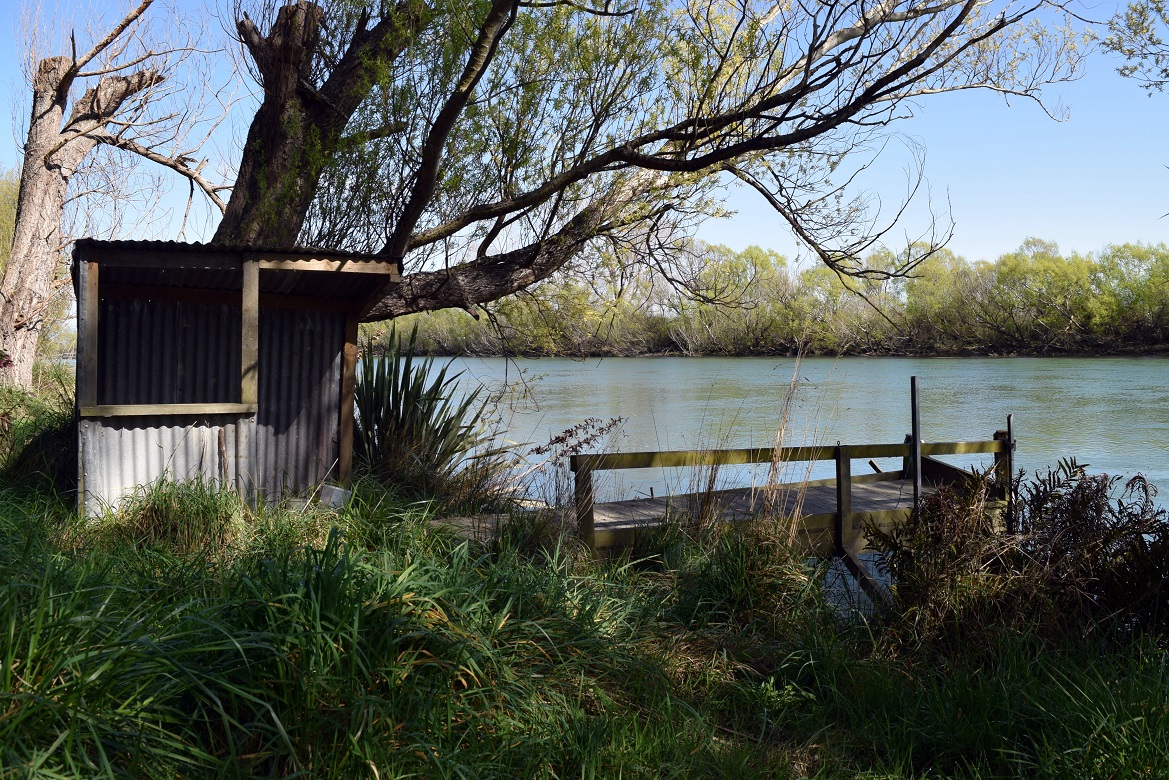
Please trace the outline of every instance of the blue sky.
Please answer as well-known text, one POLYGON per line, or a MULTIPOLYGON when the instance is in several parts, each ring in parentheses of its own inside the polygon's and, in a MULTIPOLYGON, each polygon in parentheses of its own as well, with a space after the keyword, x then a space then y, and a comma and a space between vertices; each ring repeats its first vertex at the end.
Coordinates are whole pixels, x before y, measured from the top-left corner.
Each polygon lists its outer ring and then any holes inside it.
MULTIPOLYGON (((900 125, 898 131, 925 146, 925 173, 935 209, 948 207, 956 228, 949 248, 971 260, 992 259, 1017 247, 1028 235, 1054 241, 1065 251, 1093 252, 1111 243, 1169 241, 1169 172, 1169 144, 1164 128, 1169 127, 1169 94, 1148 96, 1136 83, 1116 75, 1117 58, 1096 52, 1087 59, 1085 76, 1077 82, 1047 88, 1048 103, 1066 106, 1070 117, 1060 124, 1047 117, 1040 108, 1027 100, 1006 101, 985 91, 934 96, 921 102, 916 116, 900 125)), ((702 227, 699 237, 738 248, 757 243, 791 256, 799 253, 794 243, 761 201, 744 191, 729 195, 728 204, 738 215, 702 227)), ((11 110, 25 110, 18 58, 19 2, 0 0, 0 167, 13 167, 18 160, 11 110)), ((880 181, 873 187, 890 204, 904 190, 905 175, 896 150, 880 163, 880 181)), ((925 226, 920 208, 908 214, 902 235, 917 236, 925 226)), ((1108 19, 1116 5, 1106 2, 1083 12, 1095 19, 1108 19)), ((209 21, 209 34, 221 35, 218 21, 209 21)), ((75 6, 64 0, 57 7, 72 10, 75 6)))
MULTIPOLYGON (((898 128, 925 147, 925 174, 935 208, 948 206, 956 228, 949 248, 971 260, 992 259, 1019 246, 1028 235, 1054 241, 1065 251, 1094 252, 1111 243, 1169 241, 1169 178, 1169 93, 1149 95, 1133 81, 1117 75, 1117 57, 1095 51, 1088 59, 1083 79, 1047 88, 1044 102, 1068 108, 1068 119, 1055 122, 1031 101, 1014 99, 1008 104, 1000 95, 975 91, 938 95, 921 102, 919 113, 898 128)), ((747 241, 747 236, 782 232, 762 204, 737 194, 728 201, 739 211, 735 221, 706 227, 707 238, 735 246, 768 241, 747 241)), ((891 198, 904 188, 904 167, 891 160, 884 170, 891 198)), ((925 223, 910 212, 905 231, 915 236, 925 223)), ((778 251, 792 252, 790 241, 777 237, 770 240, 778 251)), ((1106 18, 1112 9, 1097 11, 1096 18, 1106 18)))

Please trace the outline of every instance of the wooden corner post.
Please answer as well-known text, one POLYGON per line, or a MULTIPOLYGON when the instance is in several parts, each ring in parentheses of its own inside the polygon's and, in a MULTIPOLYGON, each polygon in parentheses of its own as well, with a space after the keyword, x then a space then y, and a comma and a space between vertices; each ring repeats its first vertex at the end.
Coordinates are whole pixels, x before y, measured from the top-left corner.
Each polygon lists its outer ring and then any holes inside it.
POLYGON ((570 459, 570 467, 574 474, 574 493, 576 516, 579 534, 592 553, 596 555, 596 544, 594 520, 594 504, 595 498, 593 480, 593 464, 591 456, 573 455, 570 459))
POLYGON ((356 374, 356 368, 358 357, 358 317, 354 312, 347 317, 342 358, 341 390, 338 444, 338 479, 344 487, 351 488, 355 421, 354 417, 356 374))
POLYGON ((98 262, 80 262, 84 276, 83 282, 79 287, 84 298, 80 305, 84 313, 84 320, 79 345, 81 349, 79 374, 78 378, 80 391, 78 401, 79 407, 96 406, 98 399, 98 372, 100 299, 99 284, 99 267, 98 262))
MULTIPOLYGON (((82 253, 78 263, 79 281, 77 361, 75 381, 77 390, 76 401, 76 412, 79 417, 84 406, 96 406, 97 400, 100 299, 99 286, 99 263, 87 261, 82 253)), ((77 451, 78 485, 77 494, 78 510, 84 516, 86 509, 87 481, 85 470, 84 433, 85 427, 79 418, 78 423, 77 451)))
POLYGON ((256 261, 244 261, 242 265, 243 275, 241 305, 241 382, 240 404, 257 404, 258 394, 258 334, 259 304, 259 267, 256 261))
MULTIPOLYGON (((240 404, 258 405, 259 319, 259 264, 255 261, 244 258, 241 264, 242 276, 241 305, 241 349, 240 404)), ((249 476, 253 467, 251 426, 241 417, 237 424, 237 486, 241 495, 248 501, 252 501, 252 491, 249 476)), ((257 419, 254 412, 251 419, 257 419)))

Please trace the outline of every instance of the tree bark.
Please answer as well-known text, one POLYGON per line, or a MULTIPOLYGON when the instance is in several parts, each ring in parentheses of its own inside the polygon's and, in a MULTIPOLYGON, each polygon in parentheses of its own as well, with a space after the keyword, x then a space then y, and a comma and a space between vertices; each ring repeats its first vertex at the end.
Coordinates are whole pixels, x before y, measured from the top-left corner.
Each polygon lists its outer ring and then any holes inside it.
POLYGON ((78 162, 93 146, 84 139, 51 152, 59 145, 68 89, 61 87, 72 65, 69 57, 51 57, 40 62, 34 77, 32 113, 22 169, 13 245, 0 287, 0 346, 11 358, 11 366, 0 369, 0 382, 30 388, 36 349, 44 316, 51 303, 51 288, 61 261, 62 248, 61 221, 69 179, 78 162))
POLYGON ((60 226, 70 178, 98 141, 87 133, 104 126, 126 100, 162 80, 153 70, 105 78, 86 92, 76 103, 67 123, 63 125, 70 88, 78 72, 71 57, 57 56, 40 61, 33 79, 33 104, 23 160, 13 245, 0 285, 0 349, 7 353, 12 364, 0 369, 0 384, 12 384, 26 389, 32 386, 34 358, 44 319, 50 307, 66 240, 60 226))
POLYGON ((365 321, 385 320, 412 313, 447 308, 460 308, 472 312, 477 305, 497 300, 524 289, 550 276, 574 258, 589 241, 604 230, 604 224, 612 206, 607 201, 599 201, 584 209, 555 234, 545 239, 522 248, 436 271, 420 271, 405 276, 400 284, 390 289, 364 317, 365 321))
POLYGON ((336 151, 346 125, 372 88, 374 70, 403 51, 415 29, 426 22, 426 8, 415 2, 403 2, 369 30, 359 23, 351 44, 319 90, 310 81, 313 58, 319 44, 323 12, 314 2, 300 1, 280 8, 267 37, 245 16, 236 27, 256 65, 264 92, 262 102, 250 126, 232 195, 212 241, 235 245, 295 245, 324 170, 336 151))

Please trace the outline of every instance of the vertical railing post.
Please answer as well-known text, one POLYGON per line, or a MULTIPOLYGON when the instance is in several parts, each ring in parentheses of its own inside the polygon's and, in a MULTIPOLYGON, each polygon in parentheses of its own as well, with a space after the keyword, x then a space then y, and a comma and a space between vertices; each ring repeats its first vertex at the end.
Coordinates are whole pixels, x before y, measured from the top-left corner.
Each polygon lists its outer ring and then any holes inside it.
POLYGON ((593 461, 592 457, 587 455, 573 455, 570 459, 570 467, 574 474, 574 498, 578 530, 582 540, 595 556, 596 553, 594 518, 594 508, 593 461))
POLYGON ((913 502, 914 512, 918 513, 920 509, 920 499, 922 486, 921 473, 921 440, 919 400, 917 376, 911 376, 911 383, 911 451, 910 455, 912 463, 913 481, 913 502))
POLYGON ((1006 461, 1007 475, 1006 485, 1007 493, 1007 503, 1008 521, 1013 527, 1015 524, 1015 505, 1013 485, 1014 471, 1014 454, 1016 443, 1013 431, 1013 414, 1007 414, 1007 443, 1008 449, 1006 461))
POLYGON ((1013 415, 1008 415, 1006 429, 996 431, 993 438, 997 441, 1003 442, 1003 450, 994 453, 994 470, 996 482, 998 483, 997 498, 1006 502, 1006 531, 1011 534, 1017 533, 1014 512, 1013 470, 1013 454, 1015 447, 1015 442, 1013 432, 1013 415))
POLYGON ((851 447, 838 444, 834 449, 834 453, 836 469, 836 510, 833 529, 833 542, 836 555, 841 556, 845 553, 844 540, 844 525, 851 514, 852 485, 851 480, 851 447))

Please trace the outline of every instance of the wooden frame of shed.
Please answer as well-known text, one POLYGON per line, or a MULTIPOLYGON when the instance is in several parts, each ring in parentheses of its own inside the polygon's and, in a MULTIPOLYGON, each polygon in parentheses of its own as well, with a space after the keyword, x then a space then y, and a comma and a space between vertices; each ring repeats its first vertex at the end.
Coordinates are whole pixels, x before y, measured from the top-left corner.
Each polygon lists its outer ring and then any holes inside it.
POLYGON ((73 253, 73 276, 77 297, 77 380, 79 508, 89 516, 116 505, 140 486, 160 479, 201 480, 236 489, 252 503, 305 494, 329 479, 346 485, 351 479, 358 322, 362 313, 401 277, 400 265, 385 258, 327 250, 247 248, 165 242, 103 242, 78 240, 73 253))

